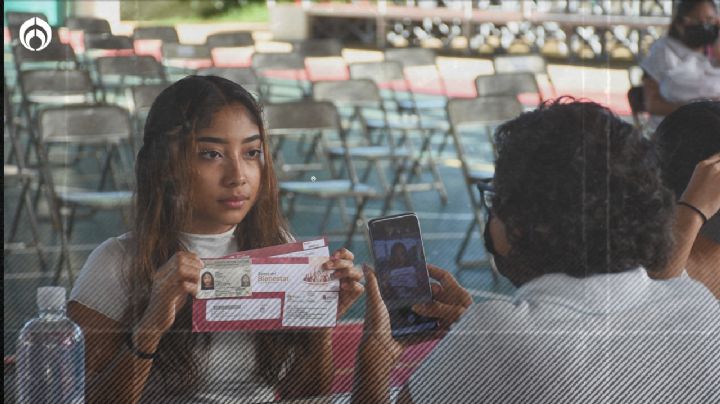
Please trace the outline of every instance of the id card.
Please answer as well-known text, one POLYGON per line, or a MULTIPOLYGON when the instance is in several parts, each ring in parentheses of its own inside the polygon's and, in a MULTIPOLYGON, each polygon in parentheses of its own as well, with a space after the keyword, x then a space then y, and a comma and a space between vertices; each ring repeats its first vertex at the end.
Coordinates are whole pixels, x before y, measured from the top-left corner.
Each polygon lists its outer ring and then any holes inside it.
POLYGON ((251 262, 249 258, 226 259, 202 259, 205 266, 201 271, 198 292, 196 296, 197 299, 208 299, 221 298, 242 297, 251 296, 252 292, 252 280, 251 262))

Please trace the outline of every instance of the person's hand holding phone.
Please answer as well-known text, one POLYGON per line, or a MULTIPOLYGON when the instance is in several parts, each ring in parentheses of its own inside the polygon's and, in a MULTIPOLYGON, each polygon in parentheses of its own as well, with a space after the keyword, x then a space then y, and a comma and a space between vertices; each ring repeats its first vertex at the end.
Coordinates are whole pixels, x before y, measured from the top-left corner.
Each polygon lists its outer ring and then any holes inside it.
POLYGON ((376 275, 374 270, 366 264, 363 264, 363 270, 366 282, 365 288, 366 292, 365 315, 362 340, 361 339, 360 352, 366 351, 373 356, 377 354, 392 362, 398 358, 404 349, 403 344, 394 338, 391 333, 390 316, 386 305, 381 296, 376 275))
POLYGON ((403 343, 395 339, 392 335, 389 312, 381 296, 376 275, 373 269, 364 264, 363 269, 366 282, 365 289, 366 293, 365 314, 363 333, 357 355, 354 376, 354 382, 351 403, 372 403, 389 402, 389 384, 390 373, 399 359, 404 349, 403 343))
POLYGON ((392 369, 398 361, 406 346, 424 340, 444 335, 447 330, 464 312, 472 303, 472 297, 455 279, 449 272, 432 265, 427 265, 430 276, 441 284, 432 284, 433 303, 413 306, 413 310, 424 316, 437 317, 440 321, 440 328, 435 332, 422 336, 416 335, 398 340, 392 336, 390 317, 387 307, 381 296, 376 275, 373 269, 366 265, 362 265, 366 281, 365 289, 367 297, 366 302, 363 334, 358 352, 352 398, 352 403, 373 402, 383 402, 387 400, 389 389, 389 376, 392 369))
POLYGON ((460 285, 457 281, 449 272, 431 264, 427 265, 429 276, 441 284, 431 284, 433 299, 432 303, 414 305, 413 309, 417 314, 428 317, 439 319, 439 332, 443 333, 447 331, 451 325, 455 323, 472 303, 472 297, 469 292, 460 285))

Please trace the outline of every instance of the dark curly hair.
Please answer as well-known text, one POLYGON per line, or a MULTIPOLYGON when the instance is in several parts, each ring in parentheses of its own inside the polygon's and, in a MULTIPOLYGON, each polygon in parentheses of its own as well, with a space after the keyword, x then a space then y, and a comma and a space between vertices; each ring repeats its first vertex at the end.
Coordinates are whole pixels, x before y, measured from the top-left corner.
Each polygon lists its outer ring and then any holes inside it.
POLYGON ((688 184, 696 165, 701 161, 706 159, 715 154, 720 152, 720 101, 701 101, 682 106, 664 119, 656 130, 654 139, 660 156, 663 183, 674 192, 677 198, 681 196, 688 184))
POLYGON ((495 180, 496 193, 493 202, 493 211, 506 225, 508 238, 512 247, 507 259, 517 266, 531 269, 536 273, 565 273, 579 278, 599 273, 617 273, 642 266, 649 270, 661 270, 667 261, 671 243, 672 195, 661 183, 657 154, 650 141, 645 139, 630 125, 599 104, 564 97, 557 100, 545 102, 538 108, 500 126, 495 134, 499 156, 496 163, 495 180))

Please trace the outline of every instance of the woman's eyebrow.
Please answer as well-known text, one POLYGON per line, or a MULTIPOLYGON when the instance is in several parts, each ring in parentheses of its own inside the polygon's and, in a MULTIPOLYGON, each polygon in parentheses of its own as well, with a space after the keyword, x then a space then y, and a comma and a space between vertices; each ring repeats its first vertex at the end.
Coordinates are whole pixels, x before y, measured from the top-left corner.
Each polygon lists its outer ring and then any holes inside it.
MULTIPOLYGON (((199 137, 196 141, 199 143, 203 142, 208 143, 229 144, 229 141, 227 139, 223 138, 208 136, 199 137)), ((256 134, 248 137, 242 140, 242 144, 250 143, 256 141, 261 140, 261 134, 256 134)))
POLYGON ((261 140, 261 138, 260 134, 255 134, 244 139, 242 142, 244 144, 253 142, 257 140, 261 140))
POLYGON ((205 137, 200 137, 195 141, 200 142, 213 143, 224 144, 228 144, 228 142, 226 139, 215 137, 203 136, 205 137))

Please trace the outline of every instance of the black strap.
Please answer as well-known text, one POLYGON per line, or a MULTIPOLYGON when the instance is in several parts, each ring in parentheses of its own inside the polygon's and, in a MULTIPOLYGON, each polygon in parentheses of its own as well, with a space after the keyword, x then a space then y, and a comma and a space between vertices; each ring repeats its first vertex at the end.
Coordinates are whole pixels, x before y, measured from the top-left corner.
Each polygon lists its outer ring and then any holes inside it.
POLYGON ((678 201, 677 204, 680 205, 687 207, 694 211, 700 215, 703 221, 704 225, 708 220, 707 216, 699 209, 696 207, 684 201, 678 201))
POLYGON ((126 339, 126 344, 129 350, 136 356, 142 359, 151 360, 157 358, 157 352, 149 353, 141 351, 135 347, 132 338, 132 333, 128 333, 126 339))

